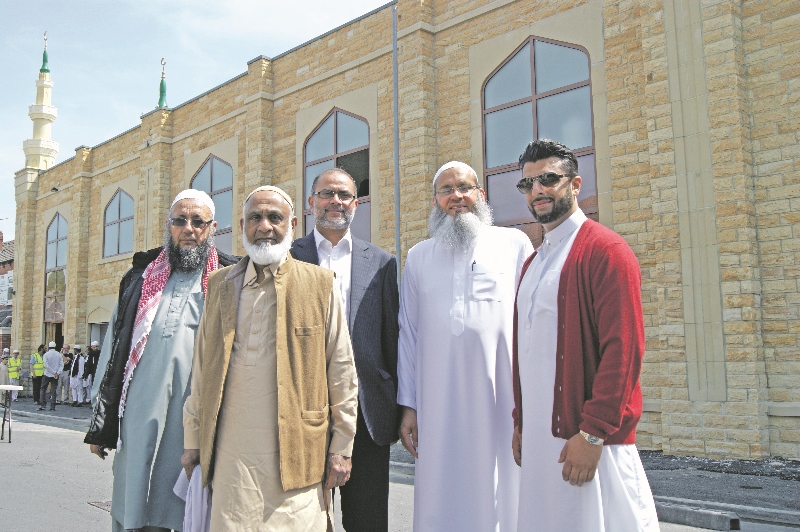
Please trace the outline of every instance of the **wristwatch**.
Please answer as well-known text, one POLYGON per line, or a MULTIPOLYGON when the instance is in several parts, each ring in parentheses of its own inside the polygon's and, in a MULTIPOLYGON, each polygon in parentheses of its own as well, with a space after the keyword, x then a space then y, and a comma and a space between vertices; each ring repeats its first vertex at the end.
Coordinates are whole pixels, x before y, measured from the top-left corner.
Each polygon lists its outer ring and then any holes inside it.
POLYGON ((603 445, 604 441, 604 440, 596 436, 594 436, 582 430, 580 430, 580 434, 586 439, 586 441, 593 445, 603 445))

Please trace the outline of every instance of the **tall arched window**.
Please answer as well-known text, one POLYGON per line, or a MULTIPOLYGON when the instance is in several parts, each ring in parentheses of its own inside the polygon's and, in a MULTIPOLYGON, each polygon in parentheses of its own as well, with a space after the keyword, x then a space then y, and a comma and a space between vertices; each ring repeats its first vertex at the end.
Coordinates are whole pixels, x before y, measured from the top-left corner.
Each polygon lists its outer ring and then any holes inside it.
POLYGON ((314 229, 314 214, 308 207, 306 199, 312 194, 312 182, 322 171, 333 168, 341 168, 347 171, 356 181, 356 193, 359 203, 356 215, 351 226, 352 234, 366 241, 370 241, 370 193, 369 170, 369 127, 367 121, 362 118, 339 109, 334 108, 306 140, 304 147, 304 194, 303 198, 305 229, 305 235, 314 229))
POLYGON ((597 198, 589 58, 585 49, 576 45, 532 37, 527 40, 489 76, 484 85, 482 95, 484 130, 484 171, 488 199, 493 208, 496 225, 516 227, 524 231, 537 246, 543 234, 540 225, 533 222, 531 215, 515 186, 521 176, 517 160, 527 144, 535 138, 547 138, 561 142, 568 146, 577 156, 582 183, 579 204, 588 217, 597 220, 597 198))
POLYGON ((210 195, 215 205, 215 219, 218 223, 215 235, 215 244, 218 249, 228 254, 232 253, 232 202, 233 196, 232 187, 233 173, 231 165, 213 155, 209 156, 191 180, 191 188, 204 191, 210 195))
MULTIPOLYGON (((49 323, 60 323, 64 321, 65 307, 65 278, 67 258, 67 245, 68 223, 58 212, 49 225, 47 231, 46 258, 45 303, 45 311, 44 322, 49 323)), ((51 339, 56 337, 52 334, 51 339)))
POLYGON ((134 225, 134 203, 133 198, 121 189, 118 189, 106 207, 104 221, 104 241, 103 256, 106 257, 133 252, 134 225))

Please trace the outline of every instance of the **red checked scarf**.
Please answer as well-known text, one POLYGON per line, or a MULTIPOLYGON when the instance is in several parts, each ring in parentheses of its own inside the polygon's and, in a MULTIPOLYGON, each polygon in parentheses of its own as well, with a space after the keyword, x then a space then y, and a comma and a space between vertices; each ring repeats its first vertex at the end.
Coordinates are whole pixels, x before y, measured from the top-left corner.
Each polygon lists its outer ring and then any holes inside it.
MULTIPOLYGON (((132 348, 124 371, 123 384, 119 408, 120 429, 119 433, 121 441, 121 424, 126 404, 127 392, 132 378, 133 372, 140 360, 150 333, 152 324, 158 308, 162 293, 171 273, 171 269, 165 248, 161 251, 156 260, 149 264, 142 275, 144 279, 142 287, 142 292, 138 307, 133 329, 131 342, 132 348)), ((202 277, 202 287, 204 295, 207 291, 208 277, 209 273, 219 268, 218 254, 215 248, 211 247, 202 277)), ((118 446, 122 443, 118 441, 118 446)))

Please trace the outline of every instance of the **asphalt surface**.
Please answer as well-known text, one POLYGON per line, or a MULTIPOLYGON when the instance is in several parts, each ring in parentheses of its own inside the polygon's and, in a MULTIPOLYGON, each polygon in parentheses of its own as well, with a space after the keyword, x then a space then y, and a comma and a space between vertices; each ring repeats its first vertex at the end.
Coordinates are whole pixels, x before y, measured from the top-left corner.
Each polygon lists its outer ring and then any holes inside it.
MULTIPOLYGON (((90 408, 57 405, 55 411, 39 411, 31 399, 21 399, 13 407, 12 444, 8 444, 8 432, 0 443, 0 476, 3 480, 3 494, 0 498, 0 528, 11 530, 55 529, 68 531, 107 530, 110 522, 106 507, 111 498, 111 460, 102 461, 90 453, 82 441, 91 413, 90 408)), ((759 461, 719 460, 666 456, 659 452, 641 451, 642 458, 653 493, 660 508, 681 509, 677 514, 683 524, 668 523, 661 517, 661 530, 667 532, 699 531, 706 512, 734 515, 741 520, 741 530, 752 532, 772 532, 800 530, 800 462, 772 459, 759 461)), ((398 444, 391 449, 392 468, 390 492, 390 530, 400 532, 411 531, 413 518, 413 458, 398 444)), ((337 530, 342 530, 338 514, 338 503, 334 503, 337 510, 337 530)))

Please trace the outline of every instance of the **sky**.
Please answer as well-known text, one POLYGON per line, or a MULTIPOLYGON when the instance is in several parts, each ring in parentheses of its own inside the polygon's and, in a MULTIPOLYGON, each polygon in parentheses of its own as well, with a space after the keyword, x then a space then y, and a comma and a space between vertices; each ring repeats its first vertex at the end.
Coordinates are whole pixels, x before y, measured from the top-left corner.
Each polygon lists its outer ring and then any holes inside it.
POLYGON ((15 238, 14 174, 24 167, 23 141, 32 137, 33 125, 28 115, 28 107, 35 103, 36 81, 42 60, 43 34, 47 30, 49 63, 53 88, 52 104, 59 114, 52 127, 52 139, 60 144, 56 164, 73 156, 78 145, 94 146, 139 124, 141 115, 154 109, 158 103, 162 56, 166 58, 167 102, 172 108, 246 71, 248 61, 262 55, 274 57, 389 2, 385 0, 348 0, 334 3, 327 0, 295 0, 290 2, 271 0, 13 0, 0 2, 0 199, 0 228, 6 241, 15 238))

